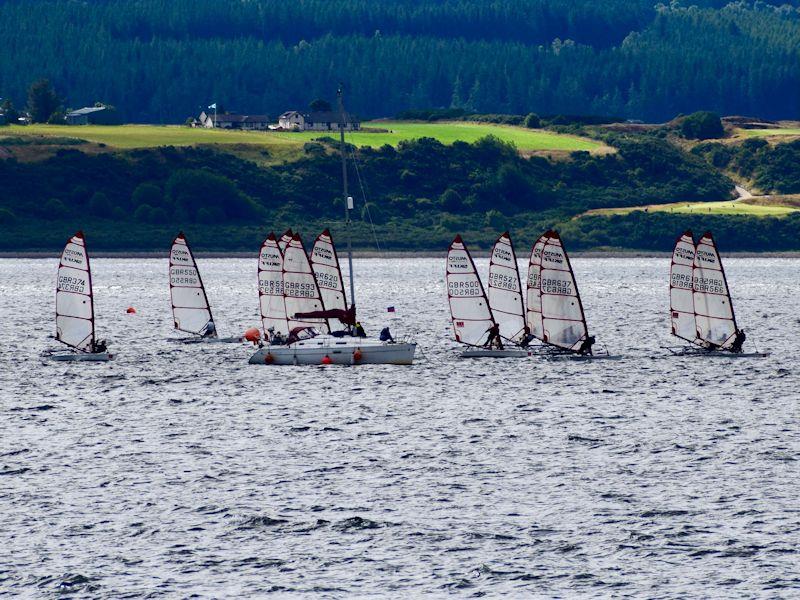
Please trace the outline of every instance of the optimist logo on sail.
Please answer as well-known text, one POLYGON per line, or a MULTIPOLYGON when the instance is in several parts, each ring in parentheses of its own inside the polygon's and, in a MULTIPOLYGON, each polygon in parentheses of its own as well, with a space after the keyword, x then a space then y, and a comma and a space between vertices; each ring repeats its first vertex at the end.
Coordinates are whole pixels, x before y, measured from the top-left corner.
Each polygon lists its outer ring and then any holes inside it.
POLYGON ((269 270, 269 268, 277 269, 277 268, 281 267, 281 263, 277 254, 271 253, 263 253, 260 258, 260 262, 262 270, 269 270))
POLYGON ((494 254, 494 258, 500 261, 511 262, 513 259, 510 250, 499 245, 495 247, 494 254))
POLYGON ((172 251, 171 256, 173 262, 184 263, 190 263, 191 261, 190 254, 186 248, 177 247, 173 247, 172 251))
POLYGON ((717 265, 717 258, 716 253, 706 250, 702 248, 698 248, 696 254, 697 258, 701 261, 710 265, 717 265))
POLYGON ((465 255, 449 255, 448 258, 448 264, 449 268, 455 271, 468 271, 471 269, 470 262, 465 255))
POLYGON ((71 263, 77 265, 84 265, 84 252, 80 250, 73 249, 68 245, 65 249, 62 256, 62 262, 67 263, 71 263))

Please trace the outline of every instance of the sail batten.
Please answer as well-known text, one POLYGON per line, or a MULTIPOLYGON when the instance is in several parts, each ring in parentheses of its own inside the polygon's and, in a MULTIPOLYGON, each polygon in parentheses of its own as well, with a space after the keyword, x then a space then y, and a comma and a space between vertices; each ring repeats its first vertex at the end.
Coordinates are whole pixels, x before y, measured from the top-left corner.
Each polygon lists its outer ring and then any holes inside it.
POLYGON ((712 234, 708 232, 697 242, 693 264, 693 296, 696 331, 696 337, 700 340, 725 349, 732 345, 736 337, 737 327, 731 299, 723 266, 712 234))
POLYGON ((526 323, 532 335, 539 340, 544 341, 544 330, 542 314, 541 287, 540 286, 542 265, 542 252, 547 239, 543 234, 532 247, 529 263, 528 273, 526 286, 527 288, 527 302, 526 323))
POLYGON ((490 257, 488 288, 488 300, 495 322, 500 326, 500 333, 503 338, 514 341, 518 341, 525 335, 525 311, 520 278, 517 263, 516 256, 509 233, 505 232, 495 242, 490 257))
POLYGON ((321 295, 325 310, 337 310, 346 311, 348 307, 340 265, 334 242, 329 230, 325 229, 316 239, 312 248, 310 259, 311 264, 321 295))
POLYGON ((544 241, 541 254, 540 292, 542 311, 543 342, 572 351, 578 351, 582 343, 589 336, 582 303, 568 256, 558 233, 554 231, 548 231, 543 235, 544 241))
POLYGON ((195 260, 187 240, 182 232, 174 240, 170 252, 169 269, 171 302, 175 329, 188 333, 202 335, 213 318, 205 289, 195 260))
POLYGON ((484 289, 473 260, 460 235, 454 239, 448 250, 446 274, 448 297, 454 334, 456 341, 470 345, 479 345, 486 341, 488 331, 495 323, 484 289))
POLYGON ((269 333, 270 327, 275 332, 287 336, 289 331, 284 294, 283 272, 284 266, 283 254, 273 233, 271 233, 262 244, 259 254, 258 276, 260 309, 264 334, 270 337, 269 333))
POLYGON ((283 290, 289 331, 297 327, 314 327, 326 334, 330 331, 327 319, 323 318, 299 318, 295 316, 304 313, 313 313, 325 309, 319 287, 301 238, 296 232, 284 251, 284 259, 283 290))
POLYGON ((94 346, 95 338, 94 310, 90 262, 83 233, 79 230, 67 243, 61 256, 57 275, 56 298, 56 339, 66 345, 81 351, 90 352, 94 346))
POLYGON ((290 228, 278 239, 277 244, 281 251, 284 252, 286 248, 293 238, 294 234, 291 228, 290 228))

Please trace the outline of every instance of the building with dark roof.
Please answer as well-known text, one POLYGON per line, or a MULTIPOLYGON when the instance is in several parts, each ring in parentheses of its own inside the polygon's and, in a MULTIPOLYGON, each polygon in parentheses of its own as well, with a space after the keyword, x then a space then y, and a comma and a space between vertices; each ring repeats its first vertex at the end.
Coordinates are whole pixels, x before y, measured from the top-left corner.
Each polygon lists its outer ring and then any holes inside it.
MULTIPOLYGON (((318 112, 302 113, 298 111, 288 111, 279 116, 278 123, 280 129, 298 131, 338 131, 340 127, 340 116, 338 112, 318 112)), ((356 116, 345 112, 344 117, 345 130, 351 131, 360 129, 360 122, 356 116)))
POLYGON ((198 127, 210 128, 229 129, 252 130, 267 130, 269 126, 269 117, 266 115, 245 115, 236 113, 218 114, 216 115, 212 112, 206 113, 205 111, 200 114, 198 121, 198 127))

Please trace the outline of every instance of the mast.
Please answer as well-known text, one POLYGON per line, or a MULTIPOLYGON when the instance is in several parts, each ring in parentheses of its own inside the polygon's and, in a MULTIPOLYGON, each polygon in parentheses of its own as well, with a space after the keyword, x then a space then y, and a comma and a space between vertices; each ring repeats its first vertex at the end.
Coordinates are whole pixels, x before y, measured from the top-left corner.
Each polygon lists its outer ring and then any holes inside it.
POLYGON ((345 134, 346 120, 343 105, 343 99, 342 84, 340 84, 337 94, 339 114, 340 138, 340 149, 342 168, 343 194, 345 209, 345 229, 347 237, 347 243, 348 261, 350 277, 350 292, 351 306, 355 307, 354 280, 351 229, 351 225, 350 212, 353 207, 353 199, 349 196, 345 146, 345 134))

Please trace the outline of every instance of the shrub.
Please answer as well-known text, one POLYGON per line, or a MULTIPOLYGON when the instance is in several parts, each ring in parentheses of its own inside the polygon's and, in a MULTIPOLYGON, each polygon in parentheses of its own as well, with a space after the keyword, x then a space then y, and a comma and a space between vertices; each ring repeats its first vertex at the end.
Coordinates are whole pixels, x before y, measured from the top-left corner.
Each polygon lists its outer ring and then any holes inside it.
POLYGON ((714 139, 723 137, 724 133, 724 129, 720 117, 716 113, 705 111, 698 111, 684 118, 680 126, 681 135, 688 139, 714 139))
POLYGON ((54 198, 50 198, 45 204, 43 208, 43 214, 46 219, 59 219, 65 217, 68 213, 68 209, 61 200, 54 198))
POLYGON ((533 113, 529 113, 525 118, 523 122, 524 127, 532 129, 541 127, 541 119, 537 114, 533 113))
POLYGON ((106 194, 102 192, 96 192, 91 197, 88 204, 88 209, 93 216, 100 217, 108 217, 112 215, 112 206, 106 194))
POLYGON ((153 183, 146 182, 138 185, 132 194, 131 199, 131 207, 138 207, 145 204, 151 207, 158 206, 162 203, 164 198, 161 189, 153 183))

